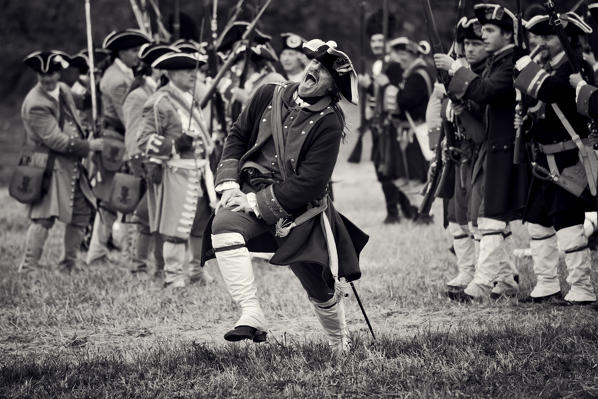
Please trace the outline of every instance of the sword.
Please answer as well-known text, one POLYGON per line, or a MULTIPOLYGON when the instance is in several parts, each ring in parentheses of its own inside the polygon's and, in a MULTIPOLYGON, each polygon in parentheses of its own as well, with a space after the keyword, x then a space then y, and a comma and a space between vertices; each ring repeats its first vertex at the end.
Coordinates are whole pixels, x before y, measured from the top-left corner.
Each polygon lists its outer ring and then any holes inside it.
POLYGON ((370 332, 374 340, 376 340, 376 338, 372 327, 366 312, 360 298, 354 285, 353 282, 350 282, 350 285, 363 315, 370 332))

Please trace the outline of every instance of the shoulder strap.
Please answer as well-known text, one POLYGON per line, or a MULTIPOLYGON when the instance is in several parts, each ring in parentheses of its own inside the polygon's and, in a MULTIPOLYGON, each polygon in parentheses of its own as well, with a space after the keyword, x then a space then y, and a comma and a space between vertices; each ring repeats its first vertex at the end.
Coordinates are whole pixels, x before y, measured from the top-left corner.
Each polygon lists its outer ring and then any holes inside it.
POLYGON ((284 141, 282 127, 282 98, 283 86, 278 84, 274 91, 272 102, 271 125, 275 149, 277 155, 277 161, 283 180, 286 179, 286 173, 284 167, 284 141))
POLYGON ((428 92, 428 94, 432 93, 433 88, 433 84, 428 72, 425 67, 421 66, 423 67, 417 67, 414 72, 421 76, 424 80, 426 84, 428 92))
POLYGON ((553 103, 551 105, 556 114, 570 136, 572 140, 578 148, 582 163, 586 172, 586 176, 588 180, 590 191, 593 196, 595 196, 597 191, 596 182, 596 177, 592 168, 590 162, 588 158, 588 153, 581 139, 565 116, 560 108, 557 104, 553 103))

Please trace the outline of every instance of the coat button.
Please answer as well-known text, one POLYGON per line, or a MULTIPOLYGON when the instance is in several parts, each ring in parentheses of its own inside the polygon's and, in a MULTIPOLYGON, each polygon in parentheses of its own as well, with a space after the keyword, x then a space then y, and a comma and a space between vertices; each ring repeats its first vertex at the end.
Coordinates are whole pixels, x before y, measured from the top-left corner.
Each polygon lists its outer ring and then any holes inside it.
POLYGON ((301 131, 301 133, 303 136, 306 132, 305 131, 301 131))
POLYGON ((263 117, 262 122, 266 122, 267 120, 268 119, 264 118, 263 117))
POLYGON ((313 124, 314 123, 312 119, 311 121, 310 119, 309 124, 313 124))

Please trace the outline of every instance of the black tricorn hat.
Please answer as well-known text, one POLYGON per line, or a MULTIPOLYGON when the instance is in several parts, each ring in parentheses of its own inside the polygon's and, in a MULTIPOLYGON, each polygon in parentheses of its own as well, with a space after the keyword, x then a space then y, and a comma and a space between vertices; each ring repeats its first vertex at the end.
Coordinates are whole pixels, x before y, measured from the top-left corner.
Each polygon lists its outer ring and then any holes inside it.
POLYGON ((474 5, 474 13, 476 17, 481 25, 492 24, 497 26, 506 31, 515 32, 517 25, 517 18, 510 10, 498 4, 484 3, 474 5))
MULTIPOLYGON (((250 24, 248 22, 238 21, 228 27, 225 32, 223 32, 221 39, 216 45, 217 52, 226 52, 232 49, 235 43, 241 39, 247 28, 250 24)), ((256 28, 254 30, 253 43, 258 44, 264 44, 270 41, 273 38, 256 28)))
POLYGON ((456 32, 457 42, 462 43, 465 39, 474 40, 482 40, 482 34, 481 29, 482 27, 479 21, 475 18, 470 18, 464 17, 457 23, 456 32))
POLYGON ((154 61, 163 55, 169 53, 176 53, 181 51, 175 47, 162 44, 148 43, 141 47, 138 54, 138 58, 144 63, 148 65, 152 65, 154 61))
POLYGON ((337 46, 336 42, 332 41, 325 42, 319 39, 313 39, 303 44, 303 48, 304 52, 309 59, 316 59, 330 72, 338 88, 345 99, 352 103, 357 104, 359 100, 357 85, 357 75, 352 63, 347 54, 341 51, 337 50, 337 46))
MULTIPOLYGON (((384 10, 380 9, 369 16, 366 22, 366 33, 369 39, 370 37, 376 34, 383 34, 383 11, 384 10)), ((393 14, 389 14, 388 23, 388 37, 393 37, 397 26, 397 21, 393 14)))
POLYGON ((281 52, 288 49, 291 50, 295 50, 299 52, 303 52, 302 46, 305 41, 305 39, 298 35, 290 32, 280 33, 282 44, 281 52))
POLYGON ((205 55, 207 52, 208 42, 204 42, 200 43, 194 40, 180 39, 171 44, 172 46, 185 53, 193 53, 198 52, 205 55))
MULTIPOLYGON (((579 15, 573 12, 568 12, 559 15, 560 22, 566 33, 572 36, 585 35, 592 33, 592 28, 587 24, 583 20, 579 15)), ((536 15, 525 24, 525 28, 532 33, 542 36, 557 34, 550 22, 550 17, 547 15, 536 15)))
POLYGON ((26 56, 23 60, 25 64, 38 73, 43 74, 49 74, 60 71, 69 67, 70 63, 70 56, 66 53, 59 50, 51 50, 47 51, 36 51, 26 56))
MULTIPOLYGON (((81 74, 86 74, 89 70, 89 53, 87 49, 83 49, 75 54, 71 56, 70 65, 78 69, 81 74)), ((96 65, 102 62, 112 55, 110 51, 102 48, 94 49, 94 62, 96 65)))
POLYGON ((155 69, 170 70, 185 70, 194 69, 198 66, 203 65, 207 63, 207 57, 198 53, 191 54, 179 52, 171 52, 158 57, 150 66, 155 69))
MULTIPOLYGON (((278 57, 274 49, 267 43, 265 44, 258 44, 251 46, 251 61, 255 62, 259 62, 261 60, 265 60, 271 62, 278 62, 278 57)), ((246 53, 246 45, 242 45, 237 48, 235 56, 237 61, 244 57, 246 53)))
POLYGON ((133 29, 126 29, 122 31, 113 31, 106 36, 101 47, 115 52, 123 50, 126 50, 137 47, 152 41, 146 34, 139 30, 133 29))

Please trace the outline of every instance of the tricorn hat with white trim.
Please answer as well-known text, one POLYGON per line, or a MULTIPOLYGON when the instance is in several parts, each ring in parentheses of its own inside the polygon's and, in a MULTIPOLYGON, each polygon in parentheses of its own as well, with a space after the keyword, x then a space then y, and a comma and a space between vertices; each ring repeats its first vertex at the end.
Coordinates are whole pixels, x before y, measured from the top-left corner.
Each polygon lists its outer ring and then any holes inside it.
POLYGON ((172 46, 185 53, 193 53, 198 52, 202 54, 207 54, 208 43, 204 41, 204 42, 200 43, 194 40, 190 39, 189 40, 185 39, 180 39, 171 44, 172 46))
MULTIPOLYGON (((566 33, 573 36, 582 35, 586 35, 592 33, 592 28, 587 24, 583 20, 579 15, 573 12, 568 12, 563 14, 558 15, 560 22, 566 33)), ((541 36, 552 35, 556 34, 554 28, 550 23, 550 17, 547 15, 536 15, 525 24, 525 28, 530 32, 541 36)))
POLYGON ((503 29, 510 32, 516 31, 517 19, 515 15, 508 9, 498 4, 484 3, 474 5, 474 13, 476 17, 481 25, 492 24, 498 26, 503 29))
POLYGON ((101 47, 115 52, 123 50, 126 50, 137 47, 152 41, 146 34, 139 30, 133 29, 126 29, 122 31, 113 31, 106 36, 101 47))
POLYGON ((69 67, 70 63, 70 56, 65 52, 58 50, 51 50, 47 51, 36 51, 26 56, 23 60, 25 64, 38 73, 43 74, 51 74, 60 71, 69 67))
MULTIPOLYGON (((75 54, 71 56, 70 66, 77 68, 81 74, 86 74, 89 70, 89 54, 87 49, 83 49, 75 54)), ((108 58, 111 54, 111 52, 105 49, 94 49, 94 62, 96 66, 101 63, 108 58)))
MULTIPOLYGON (((231 50, 237 41, 241 40, 247 28, 250 24, 248 22, 238 21, 228 27, 225 32, 222 33, 221 40, 215 45, 218 52, 226 52, 231 50)), ((255 28, 253 32, 253 44, 264 44, 270 41, 272 37, 255 28)))
POLYGON ((477 18, 470 18, 464 17, 458 21, 456 29, 456 34, 457 42, 462 43, 465 39, 472 40, 482 40, 482 34, 481 29, 482 27, 480 23, 477 18))
POLYGON ((158 57, 150 66, 155 69, 170 70, 185 70, 194 69, 199 66, 203 65, 207 63, 207 57, 198 53, 191 54, 179 52, 171 52, 158 57))
POLYGON ((416 42, 406 37, 400 37, 392 40, 388 43, 389 47, 395 50, 405 50, 417 55, 426 55, 430 53, 431 48, 429 42, 425 41, 416 42))
POLYGON ((305 40, 300 36, 293 33, 287 32, 280 34, 282 42, 281 52, 285 50, 294 50, 299 52, 303 52, 302 47, 305 40))
MULTIPOLYGON (((258 62, 261 60, 265 60, 271 62, 278 62, 278 57, 274 49, 268 44, 258 44, 251 47, 251 52, 250 56, 252 62, 258 62)), ((235 56, 237 61, 245 57, 246 51, 246 45, 242 45, 237 48, 235 56)))
POLYGON ((149 43, 143 45, 140 49, 138 53, 138 58, 144 63, 148 65, 152 65, 157 59, 163 55, 170 53, 177 53, 181 51, 175 47, 162 44, 149 43))
POLYGON ((337 50, 337 46, 336 42, 332 41, 325 42, 319 39, 313 39, 303 44, 303 50, 308 58, 318 60, 331 74, 338 88, 343 96, 352 103, 357 104, 359 100, 357 85, 357 75, 352 63, 347 54, 341 51, 337 50))

